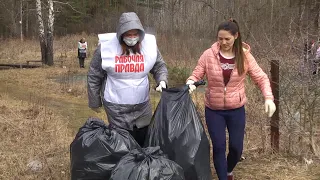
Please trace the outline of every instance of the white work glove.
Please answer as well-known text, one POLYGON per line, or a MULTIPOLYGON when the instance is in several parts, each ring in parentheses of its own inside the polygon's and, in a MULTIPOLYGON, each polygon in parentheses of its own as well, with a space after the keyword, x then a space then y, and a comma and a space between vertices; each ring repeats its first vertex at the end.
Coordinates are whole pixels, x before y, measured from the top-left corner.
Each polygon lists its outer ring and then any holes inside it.
POLYGON ((165 81, 160 81, 159 85, 157 86, 156 91, 161 92, 162 92, 162 88, 166 88, 166 84, 165 81))
POLYGON ((90 109, 96 112, 96 113, 100 113, 102 111, 101 108, 102 107, 97 107, 99 108, 92 108, 90 109))
POLYGON ((197 87, 193 84, 196 83, 192 80, 188 80, 186 83, 187 86, 188 84, 189 88, 189 94, 191 94, 196 88, 197 87))
POLYGON ((268 99, 266 100, 265 101, 265 111, 268 115, 268 117, 272 117, 272 116, 276 110, 276 107, 274 102, 272 101, 274 100, 268 99))

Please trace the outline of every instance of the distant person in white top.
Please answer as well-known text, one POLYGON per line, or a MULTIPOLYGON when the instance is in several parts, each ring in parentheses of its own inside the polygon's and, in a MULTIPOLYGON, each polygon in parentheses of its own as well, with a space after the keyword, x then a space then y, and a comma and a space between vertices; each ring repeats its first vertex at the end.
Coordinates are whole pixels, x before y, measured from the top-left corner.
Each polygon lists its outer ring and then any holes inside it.
POLYGON ((314 75, 318 74, 320 61, 320 39, 319 39, 315 41, 314 40, 310 41, 309 46, 305 45, 306 46, 305 49, 304 53, 306 54, 306 60, 307 60, 309 64, 313 75, 314 75))
POLYGON ((80 68, 84 68, 84 61, 87 55, 87 41, 86 43, 85 38, 81 38, 79 42, 78 43, 78 55, 80 68))
POLYGON ((315 68, 313 74, 318 74, 320 63, 320 46, 319 44, 320 42, 319 39, 317 44, 315 44, 315 52, 316 50, 315 55, 314 64, 315 68))

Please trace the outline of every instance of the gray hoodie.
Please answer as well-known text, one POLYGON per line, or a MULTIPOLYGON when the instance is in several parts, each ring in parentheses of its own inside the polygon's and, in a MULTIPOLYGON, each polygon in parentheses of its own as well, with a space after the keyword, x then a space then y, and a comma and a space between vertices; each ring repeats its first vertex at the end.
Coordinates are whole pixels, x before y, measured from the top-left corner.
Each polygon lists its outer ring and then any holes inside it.
MULTIPOLYGON (((151 106, 150 101, 145 102, 140 104, 133 105, 129 104, 118 104, 107 102, 102 98, 103 96, 105 81, 108 76, 107 72, 102 69, 101 45, 99 45, 94 54, 92 59, 88 73, 88 103, 90 108, 97 108, 103 105, 107 113, 108 121, 112 124, 125 129, 132 130, 135 125, 139 128, 149 125, 152 117, 152 110, 151 106)), ((117 29, 117 37, 120 43, 122 34, 128 31, 128 30, 137 29, 140 31, 140 41, 142 41, 145 35, 144 30, 138 17, 135 13, 131 12, 127 13, 123 13, 120 17, 119 22, 117 29)), ((158 49, 156 62, 150 72, 153 76, 158 85, 160 81, 164 81, 167 83, 168 72, 164 61, 158 49)))

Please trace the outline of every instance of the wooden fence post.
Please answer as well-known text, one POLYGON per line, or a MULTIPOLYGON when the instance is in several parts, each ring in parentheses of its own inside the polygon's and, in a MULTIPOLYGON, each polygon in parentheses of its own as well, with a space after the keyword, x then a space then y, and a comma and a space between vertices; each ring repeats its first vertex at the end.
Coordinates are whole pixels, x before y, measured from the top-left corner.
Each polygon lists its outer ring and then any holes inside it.
POLYGON ((271 118, 271 146, 274 151, 277 152, 279 151, 279 60, 272 60, 271 63, 271 86, 274 97, 274 102, 276 106, 276 110, 272 117, 271 118))

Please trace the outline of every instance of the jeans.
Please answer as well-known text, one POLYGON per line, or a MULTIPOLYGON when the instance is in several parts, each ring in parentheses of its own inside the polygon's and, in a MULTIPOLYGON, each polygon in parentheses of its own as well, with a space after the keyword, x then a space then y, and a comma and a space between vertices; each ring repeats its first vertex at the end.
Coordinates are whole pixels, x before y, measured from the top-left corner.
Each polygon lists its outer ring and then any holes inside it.
POLYGON ((79 62, 80 68, 84 68, 84 62, 85 58, 79 58, 79 62))
POLYGON ((219 180, 227 180, 227 173, 232 172, 234 168, 239 161, 241 157, 243 149, 243 145, 245 126, 245 110, 244 106, 236 109, 226 110, 212 110, 206 107, 205 110, 205 116, 206 122, 213 146, 213 159, 216 172, 218 176, 219 180), (226 159, 226 127, 229 134, 229 153, 226 159))

